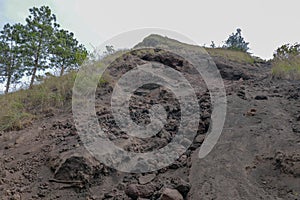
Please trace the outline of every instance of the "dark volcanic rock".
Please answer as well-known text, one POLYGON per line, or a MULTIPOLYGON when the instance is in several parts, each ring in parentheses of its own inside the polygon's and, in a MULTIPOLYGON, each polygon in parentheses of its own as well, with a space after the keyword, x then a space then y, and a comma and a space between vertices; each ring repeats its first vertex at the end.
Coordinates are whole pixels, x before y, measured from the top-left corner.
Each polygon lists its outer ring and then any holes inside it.
POLYGON ((125 192, 128 196, 134 199, 137 199, 138 197, 147 198, 151 197, 155 192, 157 189, 154 185, 150 184, 144 185, 135 184, 131 184, 126 187, 125 192))
POLYGON ((255 100, 268 100, 268 97, 264 95, 257 95, 256 97, 255 95, 255 100))
POLYGON ((250 79, 251 77, 251 76, 245 69, 236 67, 233 65, 228 63, 222 62, 217 61, 216 64, 217 67, 220 71, 220 73, 223 79, 230 80, 236 80, 236 81, 241 79, 246 80, 250 79))
POLYGON ((69 181, 76 180, 81 181, 84 183, 89 182, 95 174, 97 170, 100 166, 100 164, 93 156, 88 153, 83 151, 82 154, 74 153, 69 152, 64 154, 61 154, 50 159, 50 167, 53 169, 54 173, 54 178, 58 180, 69 181))

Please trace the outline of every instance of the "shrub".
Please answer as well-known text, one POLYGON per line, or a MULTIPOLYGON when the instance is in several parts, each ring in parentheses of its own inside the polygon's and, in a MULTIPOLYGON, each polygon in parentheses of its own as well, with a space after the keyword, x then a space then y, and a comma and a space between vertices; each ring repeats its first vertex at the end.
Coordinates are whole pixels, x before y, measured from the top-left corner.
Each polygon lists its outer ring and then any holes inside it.
POLYGON ((241 30, 239 27, 236 31, 236 33, 232 33, 226 41, 224 47, 225 48, 229 49, 242 51, 244 52, 248 52, 249 48, 248 46, 249 44, 247 41, 246 43, 244 39, 241 35, 241 30))

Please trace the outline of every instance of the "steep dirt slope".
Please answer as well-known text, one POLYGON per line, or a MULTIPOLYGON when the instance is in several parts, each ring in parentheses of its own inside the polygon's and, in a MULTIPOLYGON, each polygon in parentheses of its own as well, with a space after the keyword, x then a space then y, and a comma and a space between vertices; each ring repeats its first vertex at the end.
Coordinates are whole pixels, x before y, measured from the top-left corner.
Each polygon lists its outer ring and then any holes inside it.
POLYGON ((190 179, 192 187, 190 194, 190 199, 299 199, 300 183, 300 140, 299 129, 300 103, 297 95, 299 90, 299 82, 295 83, 280 81, 271 81, 269 76, 263 80, 256 79, 248 81, 244 81, 236 85, 237 90, 228 96, 228 112, 224 129, 221 137, 218 143, 214 149, 205 159, 201 160, 197 159, 197 152, 194 153, 190 179))
POLYGON ((209 125, 211 108, 209 95, 203 82, 191 69, 188 63, 183 62, 179 57, 165 51, 158 50, 153 53, 145 51, 130 53, 117 60, 108 71, 109 82, 102 85, 97 89, 96 96, 97 100, 96 105, 97 116, 102 127, 107 130, 110 139, 128 151, 143 152, 162 147, 168 143, 176 133, 180 112, 178 103, 170 91, 164 88, 151 85, 141 88, 134 94, 131 104, 132 118, 138 123, 149 123, 147 105, 152 103, 163 103, 170 114, 167 126, 156 136, 146 140, 131 137, 117 128, 108 106, 114 82, 119 76, 137 65, 153 61, 165 64, 181 72, 193 83, 197 83, 197 96, 202 110, 199 130, 191 146, 174 164, 155 172, 142 174, 122 173, 103 165, 94 159, 84 148, 75 128, 71 111, 55 111, 51 113, 46 113, 42 120, 35 122, 32 126, 20 131, 0 133, 0 199, 136 199, 224 199, 299 199, 300 189, 300 154, 299 150, 300 140, 300 86, 299 82, 279 81, 271 79, 270 66, 265 63, 248 64, 244 63, 236 63, 218 58, 214 58, 223 76, 228 98, 228 110, 224 129, 218 144, 206 158, 199 160, 197 154, 209 125))

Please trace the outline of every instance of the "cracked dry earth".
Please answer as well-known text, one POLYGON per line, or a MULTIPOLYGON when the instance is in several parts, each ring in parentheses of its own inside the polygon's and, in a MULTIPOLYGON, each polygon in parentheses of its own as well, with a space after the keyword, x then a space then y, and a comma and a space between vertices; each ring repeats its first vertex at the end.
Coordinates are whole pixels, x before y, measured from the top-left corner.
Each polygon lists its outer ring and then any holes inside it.
POLYGON ((45 114, 44 118, 35 122, 32 126, 23 130, 0 133, 0 198, 4 200, 33 199, 80 199, 84 200, 99 199, 113 199, 117 200, 126 199, 152 199, 173 200, 188 199, 192 200, 205 199, 209 200, 240 199, 288 199, 293 200, 300 199, 300 82, 273 80, 270 74, 270 66, 266 63, 259 63, 255 65, 239 64, 223 60, 219 58, 214 59, 223 77, 227 93, 227 117, 222 134, 217 144, 209 155, 203 159, 198 159, 197 154, 209 127, 211 107, 209 95, 203 82, 192 71, 188 63, 184 63, 180 58, 166 52, 157 50, 157 56, 149 55, 145 52, 128 54, 115 62, 108 71, 111 81, 98 88, 96 94, 96 111, 101 126, 113 142, 128 151, 139 152, 145 152, 162 147, 170 141, 178 129, 177 125, 180 118, 180 107, 176 98, 168 89, 154 85, 148 85, 137 90, 133 96, 130 103, 131 117, 136 123, 145 124, 149 123, 148 107, 158 103, 163 104, 168 114, 167 124, 157 135, 146 140, 131 137, 117 128, 108 105, 115 81, 118 77, 138 64, 144 64, 151 61, 159 62, 169 66, 183 73, 189 81, 196 84, 196 91, 201 109, 201 118, 198 132, 190 148, 171 165, 167 167, 151 173, 136 174, 119 172, 100 163, 91 156, 84 148, 73 122, 71 111, 55 111, 45 114))

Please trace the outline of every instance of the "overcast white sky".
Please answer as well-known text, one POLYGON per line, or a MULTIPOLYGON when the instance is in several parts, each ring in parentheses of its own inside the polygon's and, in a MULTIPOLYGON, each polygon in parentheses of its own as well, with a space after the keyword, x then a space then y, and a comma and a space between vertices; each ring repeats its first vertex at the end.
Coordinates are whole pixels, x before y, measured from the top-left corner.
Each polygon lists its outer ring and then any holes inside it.
MULTIPOLYGON (((271 58, 274 50, 282 44, 300 42, 300 1, 296 0, 253 0, 249 1, 239 0, 189 0, 185 1, 181 0, 152 0, 150 1, 142 0, 33 0, 0 0, 0 22, 1 28, 5 23, 24 22, 25 17, 29 14, 28 9, 34 6, 49 5, 57 18, 58 22, 65 28, 75 33, 77 39, 88 47, 97 46, 114 36, 123 32, 141 28, 153 27, 172 30, 180 33, 190 38, 197 43, 201 45, 205 44, 209 45, 212 40, 218 45, 225 41, 230 34, 235 31, 238 27, 242 29, 242 33, 246 41, 250 42, 250 47, 253 53, 263 58, 271 58)), ((139 42, 143 38, 137 38, 135 42, 139 42)))

